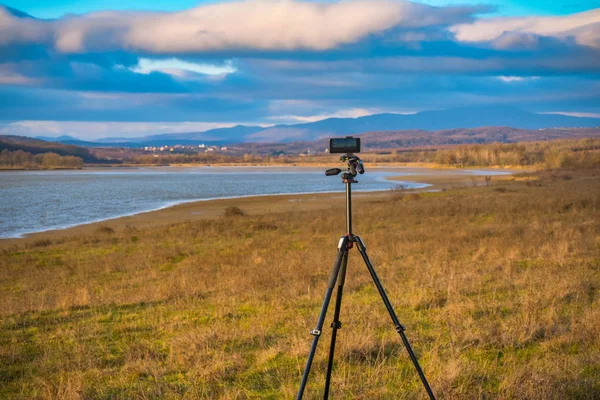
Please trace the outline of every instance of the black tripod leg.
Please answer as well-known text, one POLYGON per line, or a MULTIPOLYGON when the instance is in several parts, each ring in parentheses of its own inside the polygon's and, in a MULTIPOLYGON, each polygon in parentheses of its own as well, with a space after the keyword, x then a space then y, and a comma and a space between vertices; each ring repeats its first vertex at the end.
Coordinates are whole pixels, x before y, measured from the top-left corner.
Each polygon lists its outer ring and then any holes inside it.
POLYGON ((417 372, 431 400, 435 400, 435 397, 424 374, 405 334, 404 333, 405 328, 400 323, 380 281, 366 252, 366 247, 360 237, 355 236, 358 248, 382 299, 395 326, 396 330, 399 334, 417 372))
POLYGON ((303 375, 301 385, 297 397, 298 400, 302 399, 310 370, 324 322, 326 314, 335 284, 337 279, 344 255, 347 257, 347 245, 349 240, 349 236, 345 236, 340 239, 337 256, 331 273, 324 300, 317 324, 316 328, 310 332, 314 336, 307 362, 303 375))
POLYGON ((339 272, 334 315, 332 325, 331 323, 332 330, 327 371, 324 392, 324 399, 328 400, 334 356, 337 334, 337 330, 341 328, 342 325, 339 319, 340 314, 343 291, 345 280, 348 257, 348 251, 346 251, 342 258, 341 268, 339 272))

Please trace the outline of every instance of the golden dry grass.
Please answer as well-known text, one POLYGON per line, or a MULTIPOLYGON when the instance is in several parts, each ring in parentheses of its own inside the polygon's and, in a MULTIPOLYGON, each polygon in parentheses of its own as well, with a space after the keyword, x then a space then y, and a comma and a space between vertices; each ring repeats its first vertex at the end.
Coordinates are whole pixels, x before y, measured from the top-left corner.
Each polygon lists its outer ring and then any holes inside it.
MULTIPOLYGON (((339 235, 344 231, 344 212, 342 204, 329 210, 233 216, 145 229, 99 229, 96 233, 5 248, 0 261, 0 398, 122 399, 183 398, 292 398, 296 393, 312 337, 307 333, 316 323, 339 235)), ((495 399, 600 398, 600 170, 542 172, 532 177, 480 187, 427 194, 356 201, 355 228, 367 245, 369 254, 437 396, 449 399, 495 399)), ((424 398, 425 394, 357 251, 352 250, 344 298, 332 390, 332 398, 389 399, 424 398)), ((321 398, 329 335, 328 327, 322 337, 305 398, 321 398)))

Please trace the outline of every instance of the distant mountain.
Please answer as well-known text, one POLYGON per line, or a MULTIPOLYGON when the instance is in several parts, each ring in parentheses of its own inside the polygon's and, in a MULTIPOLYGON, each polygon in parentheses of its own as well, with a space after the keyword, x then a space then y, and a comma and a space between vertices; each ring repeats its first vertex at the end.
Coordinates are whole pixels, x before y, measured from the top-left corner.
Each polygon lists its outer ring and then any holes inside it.
POLYGON ((199 132, 191 132, 151 135, 142 137, 130 138, 123 137, 115 138, 104 138, 96 140, 93 144, 94 147, 103 146, 137 147, 148 146, 170 146, 178 144, 185 145, 212 144, 230 144, 244 141, 248 136, 265 129, 264 127, 256 126, 249 126, 237 125, 237 126, 226 128, 220 128, 199 132))
MULTIPOLYGON (((120 138, 119 142, 133 143, 149 145, 195 144, 199 142, 226 144, 246 142, 262 142, 266 143, 277 142, 312 141, 325 137, 355 134, 378 131, 423 130, 429 131, 496 126, 507 126, 523 129, 535 129, 561 127, 600 127, 600 118, 585 118, 554 114, 537 114, 514 107, 465 107, 445 110, 425 111, 410 115, 392 114, 378 114, 356 118, 331 118, 309 123, 289 125, 278 125, 265 128, 258 126, 237 126, 229 128, 222 128, 199 132, 156 135, 131 139, 120 138)), ((105 139, 98 141, 106 144, 115 142, 115 139, 105 139)))
MULTIPOLYGON (((89 141, 85 141, 66 135, 56 137, 38 136, 34 138, 38 140, 42 140, 47 142, 58 143, 66 145, 72 145, 86 147, 104 147, 108 146, 107 144, 96 142, 89 141)), ((114 142, 110 144, 111 147, 119 142, 114 142)), ((128 144, 127 139, 121 144, 128 144)))
POLYGON ((226 128, 218 128, 201 132, 183 133, 167 134, 148 136, 142 139, 157 140, 173 140, 202 141, 209 143, 213 142, 230 143, 242 141, 247 137, 257 133, 265 129, 264 127, 256 126, 249 126, 237 125, 237 126, 226 128))
POLYGON ((233 127, 213 129, 201 132, 194 132, 163 134, 132 138, 103 138, 90 143, 68 136, 57 138, 42 137, 43 139, 89 147, 131 147, 158 146, 211 144, 260 143, 285 143, 313 141, 332 136, 354 135, 367 132, 392 131, 436 131, 456 129, 468 129, 482 127, 511 127, 517 129, 526 129, 600 127, 600 118, 586 118, 554 114, 537 114, 514 107, 466 107, 445 110, 425 111, 410 115, 392 114, 378 114, 356 118, 331 118, 309 123, 266 127, 237 125, 233 127))
POLYGON ((80 141, 80 140, 74 137, 66 135, 62 135, 62 136, 55 137, 45 136, 36 136, 35 139, 44 140, 44 141, 53 142, 59 142, 59 143, 71 141, 80 141))
POLYGON ((292 125, 280 125, 265 129, 249 136, 245 141, 262 142, 287 142, 297 140, 316 140, 322 137, 377 131, 420 130, 434 131, 446 129, 471 128, 490 126, 507 126, 524 129, 534 129, 560 127, 595 127, 600 126, 600 118, 584 118, 555 114, 541 114, 533 113, 514 107, 468 107, 434 111, 424 111, 419 113, 407 115, 395 114, 379 114, 356 118, 331 118, 311 123, 292 125))
MULTIPOLYGON (((397 130, 364 132, 359 134, 362 141, 362 152, 399 150, 413 148, 436 148, 460 144, 478 144, 499 142, 504 143, 561 139, 600 138, 600 128, 558 128, 524 129, 508 127, 480 127, 476 128, 463 128, 432 131, 422 130, 397 130)), ((230 146, 229 153, 239 155, 245 153, 277 155, 281 154, 324 153, 328 146, 328 137, 312 141, 274 142, 269 143, 255 142, 240 143, 230 146)), ((36 139, 18 136, 0 136, 0 151, 5 148, 11 151, 22 150, 36 154, 42 152, 52 151, 62 155, 76 155, 82 157, 87 163, 102 162, 110 162, 106 160, 93 160, 94 156, 89 149, 69 144, 47 142, 36 139)), ((162 141, 172 141, 172 144, 193 144, 199 141, 170 138, 162 141)), ((106 157, 114 160, 120 157, 110 153, 111 149, 106 150, 96 150, 95 154, 102 154, 106 157)), ((137 143, 117 143, 114 147, 140 147, 142 142, 137 143)), ((93 146, 112 147, 110 143, 103 143, 81 142, 89 143, 93 146)))
MULTIPOLYGON (((600 138, 600 128, 563 128, 523 129, 507 127, 481 127, 479 128, 465 128, 433 131, 417 130, 383 131, 368 132, 360 134, 363 152, 368 151, 387 151, 396 149, 421 148, 435 148, 461 144, 478 144, 499 142, 506 143, 561 139, 600 138)), ((323 153, 328 146, 328 138, 312 141, 299 141, 287 143, 243 143, 236 146, 240 151, 257 154, 294 154, 310 152, 315 153, 323 153)))
POLYGON ((230 128, 220 128, 199 132, 165 134, 148 136, 140 139, 140 141, 175 140, 198 141, 203 141, 208 143, 215 142, 229 143, 238 142, 251 135, 264 130, 264 128, 259 126, 248 126, 238 125, 230 128))

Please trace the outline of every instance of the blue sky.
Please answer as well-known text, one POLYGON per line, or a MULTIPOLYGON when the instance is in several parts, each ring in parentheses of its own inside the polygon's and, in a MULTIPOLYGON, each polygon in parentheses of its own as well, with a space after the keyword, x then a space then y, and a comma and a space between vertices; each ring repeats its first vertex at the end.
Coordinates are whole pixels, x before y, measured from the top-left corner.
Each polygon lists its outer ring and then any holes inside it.
POLYGON ((512 105, 536 112, 557 112, 575 115, 600 116, 600 0, 512 1, 425 0, 419 3, 396 0, 345 0, 335 1, 263 0, 208 2, 184 0, 163 1, 17 0, 0 9, 0 134, 42 135, 55 136, 67 134, 87 139, 102 137, 202 130, 241 123, 265 125, 306 122, 328 117, 354 117, 382 112, 411 113, 423 110, 482 105, 512 105))
MULTIPOLYGON (((8 1, 6 5, 16 8, 41 18, 57 18, 69 13, 83 13, 106 10, 139 10, 178 11, 183 10, 203 4, 217 3, 217 1, 177 0, 131 0, 127 1, 117 0, 19 0, 17 1, 8 1)), ((600 0, 546 0, 512 1, 489 1, 498 8, 496 15, 510 16, 521 15, 564 15, 600 7, 600 0)), ((419 3, 435 6, 459 5, 468 4, 466 0, 424 0, 419 3)))

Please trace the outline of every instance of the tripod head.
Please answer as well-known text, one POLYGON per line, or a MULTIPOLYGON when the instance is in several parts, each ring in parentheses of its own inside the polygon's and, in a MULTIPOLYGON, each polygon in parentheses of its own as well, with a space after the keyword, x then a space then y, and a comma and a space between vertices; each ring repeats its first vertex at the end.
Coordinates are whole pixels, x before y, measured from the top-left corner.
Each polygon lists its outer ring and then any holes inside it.
POLYGON ((339 168, 332 168, 325 171, 325 176, 333 176, 342 173, 341 177, 344 184, 345 183, 355 183, 359 182, 353 179, 358 175, 356 174, 364 174, 365 170, 362 161, 359 157, 354 154, 348 153, 340 156, 340 161, 347 163, 347 169, 343 170, 339 168))

